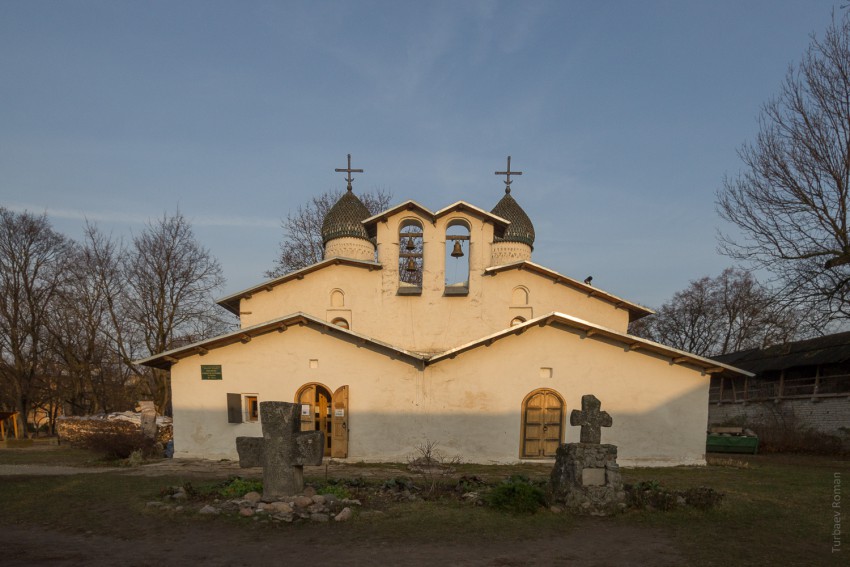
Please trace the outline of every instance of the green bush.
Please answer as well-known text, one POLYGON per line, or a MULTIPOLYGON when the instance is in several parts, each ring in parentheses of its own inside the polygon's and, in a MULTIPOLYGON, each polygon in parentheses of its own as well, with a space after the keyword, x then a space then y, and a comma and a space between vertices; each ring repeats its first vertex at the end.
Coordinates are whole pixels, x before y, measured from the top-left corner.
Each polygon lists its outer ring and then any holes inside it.
POLYGON ((344 485, 338 484, 329 484, 317 488, 317 493, 324 495, 332 495, 336 497, 341 500, 350 498, 351 494, 348 489, 344 485))
POLYGON ((243 479, 237 476, 230 478, 224 482, 216 486, 214 492, 223 498, 231 499, 241 497, 250 492, 262 492, 263 488, 262 482, 258 480, 243 479))
POLYGON ((516 514, 532 514, 546 504, 545 492, 540 487, 535 485, 527 478, 516 474, 495 487, 487 494, 486 501, 490 507, 516 514))

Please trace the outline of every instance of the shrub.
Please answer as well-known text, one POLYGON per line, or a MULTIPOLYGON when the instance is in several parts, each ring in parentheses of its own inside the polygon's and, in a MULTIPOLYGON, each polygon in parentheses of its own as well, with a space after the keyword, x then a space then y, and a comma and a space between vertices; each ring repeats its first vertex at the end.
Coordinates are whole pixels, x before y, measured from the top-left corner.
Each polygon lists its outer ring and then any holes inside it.
POLYGON ((137 457, 150 457, 157 454, 158 445, 155 439, 147 438, 139 432, 120 431, 110 432, 105 431, 89 435, 80 442, 84 447, 101 454, 108 458, 115 459, 128 459, 134 452, 138 452, 137 457))
POLYGON ((654 509, 666 511, 675 508, 677 504, 677 495, 674 493, 665 489, 656 481, 651 480, 624 486, 627 496, 627 503, 629 507, 640 509, 654 509))
POLYGON ((458 455, 447 459, 437 448, 439 442, 427 440, 416 445, 416 454, 407 456, 409 470, 420 475, 423 481, 427 495, 433 495, 437 490, 440 479, 453 473, 456 466, 462 463, 462 458, 458 455))
POLYGON ((681 491, 676 491, 665 488, 656 481, 649 481, 639 482, 633 485, 625 484, 624 488, 627 495, 627 503, 630 508, 667 511, 682 506, 688 506, 703 510, 711 509, 721 502, 723 495, 711 488, 705 487, 696 487, 681 491))
POLYGON ((351 494, 348 489, 344 485, 336 484, 327 484, 329 485, 322 486, 317 489, 317 494, 328 495, 332 495, 336 497, 341 500, 350 498, 351 494))
POLYGON ((493 488, 487 495, 486 500, 487 504, 493 508, 517 514, 532 514, 546 504, 545 492, 527 478, 519 475, 514 475, 493 488))
POLYGON ((215 487, 214 492, 223 498, 230 499, 241 497, 250 492, 262 492, 263 488, 262 482, 258 480, 245 479, 235 476, 230 478, 215 487))

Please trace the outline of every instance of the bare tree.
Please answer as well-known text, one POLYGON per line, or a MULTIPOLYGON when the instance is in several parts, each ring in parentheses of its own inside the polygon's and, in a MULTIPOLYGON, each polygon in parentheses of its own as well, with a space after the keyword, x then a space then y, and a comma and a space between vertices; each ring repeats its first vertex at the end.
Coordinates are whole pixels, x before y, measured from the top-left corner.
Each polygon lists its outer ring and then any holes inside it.
POLYGON ((799 313, 779 305, 769 291, 758 283, 751 273, 730 267, 714 278, 705 277, 694 281, 684 290, 677 292, 671 300, 660 307, 654 315, 634 322, 630 330, 633 334, 703 356, 713 356, 750 348, 762 347, 791 340, 805 333, 799 313))
MULTIPOLYGON (((219 263, 195 238, 189 222, 178 212, 171 216, 166 215, 149 224, 143 232, 134 238, 129 249, 122 254, 120 264, 123 287, 120 314, 124 321, 116 321, 116 326, 124 325, 122 352, 125 363, 132 364, 132 358, 161 352, 218 334, 225 330, 231 322, 214 303, 214 295, 225 283, 219 263)), ((168 373, 160 370, 135 368, 160 412, 170 413, 170 386, 168 373)))
POLYGON ((0 379, 5 388, 12 392, 22 432, 26 430, 26 420, 47 366, 49 313, 55 304, 56 295, 66 282, 67 267, 71 254, 71 246, 63 236, 53 230, 45 215, 37 216, 27 212, 15 213, 0 207, 0 379))
MULTIPOLYGON (((68 282, 57 295, 56 304, 52 312, 50 329, 55 360, 53 375, 62 379, 47 391, 60 396, 64 406, 72 416, 133 408, 136 393, 130 386, 130 374, 126 365, 122 364, 114 341, 123 334, 114 327, 110 313, 109 298, 110 286, 101 285, 102 270, 97 256, 103 244, 102 238, 92 226, 86 226, 87 238, 84 246, 77 245, 74 249, 73 261, 68 264, 68 282), (102 242, 93 245, 91 238, 102 242)), ((45 400, 46 411, 53 410, 55 399, 45 400)))
MULTIPOLYGON (((333 190, 312 198, 307 204, 299 206, 296 212, 290 213, 282 223, 284 235, 280 245, 280 253, 273 268, 264 273, 266 277, 274 278, 319 262, 323 259, 324 248, 321 233, 321 228, 325 216, 342 195, 343 191, 333 190)), ((387 208, 392 198, 392 194, 380 189, 358 195, 361 201, 373 215, 387 208)))
POLYGON ((99 232, 95 226, 88 226, 86 232, 86 261, 106 305, 110 324, 106 328, 113 351, 138 382, 143 395, 153 399, 160 413, 170 413, 170 382, 168 372, 136 366, 134 360, 219 334, 227 330, 233 323, 232 319, 214 304, 214 295, 225 283, 219 263, 195 238, 188 220, 178 212, 153 221, 126 247, 99 232))
POLYGON ((737 177, 725 179, 723 189, 716 195, 719 214, 739 229, 741 236, 721 235, 721 251, 756 268, 769 270, 781 285, 784 298, 816 306, 829 317, 847 318, 850 314, 850 240, 848 232, 848 192, 850 188, 850 14, 843 14, 838 22, 834 17, 822 40, 814 36, 800 63, 790 68, 777 96, 763 106, 759 119, 759 132, 754 143, 747 143, 738 151, 745 167, 737 177))

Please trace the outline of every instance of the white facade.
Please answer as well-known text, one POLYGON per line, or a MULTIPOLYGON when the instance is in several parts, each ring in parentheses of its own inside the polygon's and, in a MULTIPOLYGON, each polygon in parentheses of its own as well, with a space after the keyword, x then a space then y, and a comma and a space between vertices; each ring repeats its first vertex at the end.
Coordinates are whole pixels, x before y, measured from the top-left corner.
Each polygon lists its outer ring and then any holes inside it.
POLYGON ((240 315, 241 329, 231 334, 151 357, 142 363, 171 369, 176 457, 236 458, 235 437, 261 435, 247 405, 256 400, 301 401, 307 428, 320 428, 331 438, 327 454, 355 461, 398 461, 414 454, 417 443, 436 441, 443 452, 470 462, 501 463, 552 457, 557 443, 578 441, 578 428, 569 427, 569 411, 580 408, 582 394, 595 394, 613 418, 614 426, 603 431, 603 442, 619 445, 620 463, 653 466, 703 463, 710 373, 742 374, 741 370, 627 335, 628 322, 651 311, 531 262, 531 245, 500 240, 509 222, 461 201, 436 213, 410 201, 362 222, 371 241, 347 237, 328 241, 325 261, 222 299, 219 304, 240 315), (421 286, 400 283, 406 250, 402 229, 412 227, 421 237, 421 286), (446 285, 447 261, 468 263, 468 279, 461 285, 446 285), (459 225, 469 237, 461 242, 465 256, 455 259, 445 253, 456 242, 446 235, 459 225), (243 411, 241 423, 232 423, 235 400, 243 411), (526 254, 527 258, 502 266, 493 263, 526 254), (339 257, 344 250, 357 250, 357 258, 339 257))

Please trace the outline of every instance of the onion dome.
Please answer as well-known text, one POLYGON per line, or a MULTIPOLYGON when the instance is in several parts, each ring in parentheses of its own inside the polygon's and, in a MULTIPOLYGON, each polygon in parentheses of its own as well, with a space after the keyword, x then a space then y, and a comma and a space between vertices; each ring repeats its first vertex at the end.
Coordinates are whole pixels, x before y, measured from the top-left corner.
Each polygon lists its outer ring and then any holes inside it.
POLYGON ((510 187, 508 187, 504 196, 490 212, 511 222, 506 229, 503 236, 494 238, 494 242, 516 242, 526 244, 532 248, 535 238, 535 233, 533 225, 527 214, 510 194, 510 187))
POLYGON ((353 192, 350 187, 327 213, 323 221, 321 232, 323 244, 327 244, 328 241, 339 238, 351 237, 369 240, 368 234, 361 222, 370 217, 371 213, 353 192))

